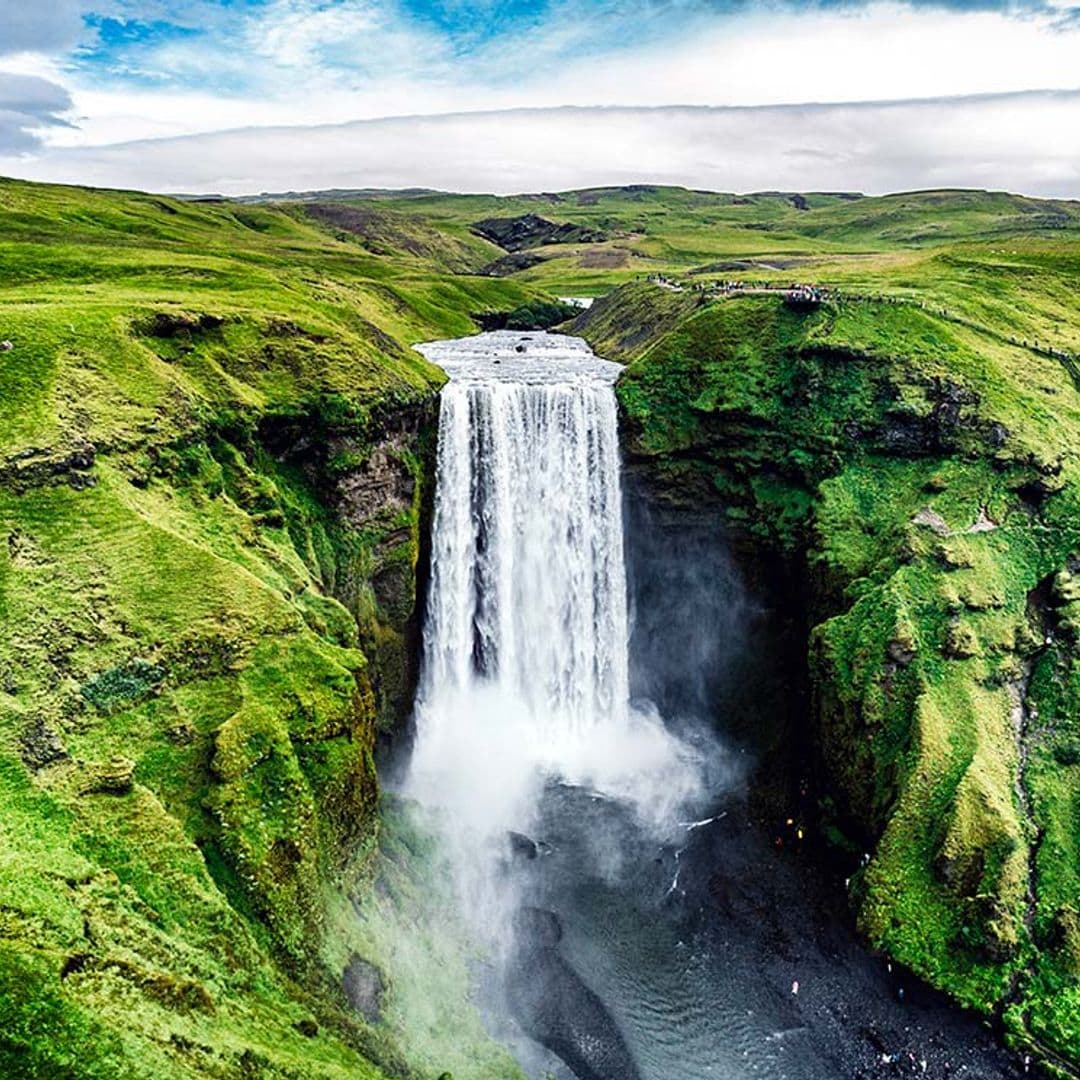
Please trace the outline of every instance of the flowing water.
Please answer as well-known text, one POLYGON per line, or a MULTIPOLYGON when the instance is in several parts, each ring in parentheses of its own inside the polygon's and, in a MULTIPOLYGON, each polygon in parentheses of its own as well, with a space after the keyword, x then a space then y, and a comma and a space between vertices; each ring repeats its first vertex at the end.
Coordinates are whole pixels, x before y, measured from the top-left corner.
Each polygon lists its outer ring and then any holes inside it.
POLYGON ((421 347, 451 378, 442 395, 431 574, 413 775, 417 788, 428 787, 465 828, 484 834, 531 828, 543 785, 553 777, 629 801, 643 815, 660 818, 693 792, 698 780, 693 754, 669 734, 656 716, 630 707, 627 604, 617 421, 613 384, 621 368, 594 356, 579 338, 496 332, 421 347))
POLYGON ((482 992, 494 1033, 511 1045, 529 1075, 592 1080, 740 1080, 745 1076, 813 1080, 886 1075, 902 1054, 922 1076, 1012 1076, 970 1024, 933 1000, 898 1005, 895 978, 863 953, 847 927, 833 882, 784 861, 748 819, 733 758, 702 723, 665 724, 651 705, 630 700, 630 639, 620 457, 614 384, 620 368, 596 357, 579 338, 503 331, 420 347, 450 378, 442 393, 430 585, 409 792, 433 811, 457 874, 462 909, 492 958, 496 976, 482 992))

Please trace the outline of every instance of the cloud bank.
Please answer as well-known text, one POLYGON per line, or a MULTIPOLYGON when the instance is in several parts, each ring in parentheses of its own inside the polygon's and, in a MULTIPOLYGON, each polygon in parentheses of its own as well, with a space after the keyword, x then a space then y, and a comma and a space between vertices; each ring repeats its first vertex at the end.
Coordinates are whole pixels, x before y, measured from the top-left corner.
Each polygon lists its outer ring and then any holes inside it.
MULTIPOLYGON (((564 108, 385 119, 327 126, 252 129, 50 152, 27 170, 42 179, 177 192, 247 193, 339 187, 432 187, 446 190, 508 192, 641 182, 666 183, 719 190, 860 190, 870 193, 943 186, 1003 188, 1048 196, 1080 197, 1080 90, 884 103, 752 107, 564 108)), ((20 162, 0 160, 0 170, 20 175, 20 162)))
POLYGON ((333 186, 426 186, 503 191, 651 180, 727 189, 832 187, 875 191, 941 184, 1005 187, 1045 194, 1080 195, 1077 100, 1080 89, 1080 5, 1066 0, 634 0, 292 0, 0 0, 0 172, 36 179, 228 193, 333 186))

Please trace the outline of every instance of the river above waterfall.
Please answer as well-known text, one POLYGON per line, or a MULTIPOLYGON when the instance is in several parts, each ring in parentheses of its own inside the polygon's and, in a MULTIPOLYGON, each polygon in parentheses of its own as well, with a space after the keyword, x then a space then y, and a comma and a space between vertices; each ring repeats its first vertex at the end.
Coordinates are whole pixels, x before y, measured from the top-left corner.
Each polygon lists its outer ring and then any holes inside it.
MULTIPOLYGON (((500 331, 419 348, 451 378, 442 395, 431 567, 415 747, 407 790, 431 811, 457 875, 461 907, 490 962, 479 966, 477 991, 493 1034, 510 1046, 530 1077, 587 1080, 743 1080, 829 1080, 913 1075, 994 1080, 1019 1074, 982 1026, 865 951, 850 926, 843 886, 809 854, 781 849, 748 810, 753 768, 746 752, 728 737, 726 716, 706 706, 664 718, 649 700, 631 700, 633 664, 649 666, 650 655, 631 655, 636 589, 627 571, 625 503, 614 387, 620 368, 593 355, 582 340, 553 334, 500 331)), ((693 604, 667 597, 669 635, 707 633, 698 613, 711 606, 736 610, 731 580, 705 572, 695 578, 693 604)), ((665 657, 668 680, 697 682, 701 653, 685 648, 681 659, 665 657)), ((756 650, 752 629, 732 619, 715 646, 756 650)))

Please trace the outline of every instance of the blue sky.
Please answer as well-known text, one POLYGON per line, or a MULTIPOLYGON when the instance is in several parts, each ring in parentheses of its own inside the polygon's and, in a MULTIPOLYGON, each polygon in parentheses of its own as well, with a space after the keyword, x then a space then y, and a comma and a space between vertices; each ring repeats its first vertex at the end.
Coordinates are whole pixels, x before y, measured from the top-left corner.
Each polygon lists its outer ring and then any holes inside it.
MULTIPOLYGON (((574 180, 573 160, 541 160, 536 136, 560 116, 567 147, 587 128, 590 142, 575 157, 609 155, 612 173, 675 174, 701 186, 741 187, 768 170, 805 188, 835 185, 846 174, 892 190, 935 177, 958 186, 1000 178, 1039 193, 1080 196, 1080 113, 1080 8, 1070 0, 910 0, 818 0, 814 3, 699 0, 212 0, 0 0, 0 173, 134 185, 164 182, 149 164, 169 159, 175 187, 297 187, 300 173, 327 177, 324 187, 411 175, 413 183, 506 189, 555 175, 574 180), (432 131, 413 117, 452 117, 438 129, 461 139, 434 157, 414 152, 406 132, 432 131), (240 169, 227 150, 257 130, 262 172, 240 169), (799 147, 769 142, 781 126, 779 106, 800 107, 799 147), (310 148, 334 142, 303 135, 336 124, 341 152, 313 162, 310 148), (885 145, 867 137, 866 119, 875 109, 894 135, 885 145), (461 125, 471 123, 490 142, 480 154, 461 125), (589 110, 605 110, 599 129, 583 116, 589 110), (492 128, 485 116, 492 112, 514 118, 492 128), (703 109, 688 126, 679 108, 703 109), (711 132, 734 141, 719 151, 711 132), (673 131, 690 141, 672 145, 673 131), (202 152, 200 167, 184 163, 202 152)), ((558 140, 545 153, 560 158, 558 140)))

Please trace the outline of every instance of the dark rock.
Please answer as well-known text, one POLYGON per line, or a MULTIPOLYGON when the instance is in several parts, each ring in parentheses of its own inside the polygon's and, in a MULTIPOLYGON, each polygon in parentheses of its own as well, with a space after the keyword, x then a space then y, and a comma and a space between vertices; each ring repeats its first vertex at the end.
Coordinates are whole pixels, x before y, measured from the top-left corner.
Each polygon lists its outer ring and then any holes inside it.
POLYGON ((313 1019, 304 1019, 294 1023, 294 1028, 302 1035, 307 1038, 314 1038, 318 1035, 319 1029, 318 1025, 313 1019))
POLYGON ((906 667, 913 661, 916 655, 914 645, 910 642, 902 642, 895 639, 888 644, 887 653, 889 660, 901 667, 906 667))
POLYGON ((46 726, 43 720, 38 718, 23 733, 20 740, 22 761, 32 770, 36 771, 69 757, 67 750, 56 733, 46 726))
POLYGON ((558 947, 563 932, 555 913, 534 908, 522 908, 515 915, 515 949, 506 983, 508 1000, 515 1017, 529 1036, 562 1059, 579 1080, 638 1080, 640 1075, 615 1022, 599 997, 588 988, 577 973, 560 955, 558 947))
POLYGON ((80 952, 69 955, 65 960, 60 971, 60 978, 63 980, 84 970, 92 959, 90 954, 84 952, 80 952))
POLYGON ((354 954, 346 966, 342 978, 342 989, 351 1006, 371 1023, 379 1022, 381 1016, 381 1000, 385 989, 382 975, 378 968, 354 954))
POLYGON ((516 942, 519 949, 540 948, 552 948, 558 945, 562 938, 562 927, 557 915, 549 910, 533 907, 522 907, 514 914, 513 925, 516 942))
POLYGON ((507 834, 511 853, 514 857, 522 857, 532 861, 539 856, 539 847, 536 841, 521 833, 510 830, 507 834))
POLYGON ((608 237, 598 230, 570 223, 555 223, 533 213, 511 218, 491 218, 478 221, 471 226, 472 232, 514 254, 528 248, 552 244, 571 243, 596 243, 605 241, 608 237))
POLYGON ((22 491, 35 487, 66 482, 76 489, 92 486, 96 481, 89 471, 93 468, 97 449, 89 442, 81 441, 73 447, 53 449, 27 448, 14 455, 0 466, 0 483, 10 483, 15 491, 22 491))
MULTIPOLYGON (((338 512, 350 526, 361 528, 368 525, 381 516, 390 517, 407 512, 412 506, 416 481, 406 459, 410 444, 405 434, 393 433, 369 453, 363 461, 342 474, 338 482, 338 512)), ((331 444, 332 453, 343 454, 349 452, 350 444, 348 439, 336 439, 331 444)))
POLYGON ((187 338, 199 333, 219 328, 225 322, 224 318, 206 313, 195 315, 184 312, 156 312, 136 326, 137 331, 148 336, 166 339, 187 338))

